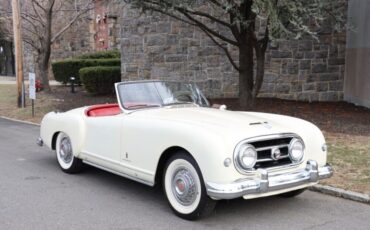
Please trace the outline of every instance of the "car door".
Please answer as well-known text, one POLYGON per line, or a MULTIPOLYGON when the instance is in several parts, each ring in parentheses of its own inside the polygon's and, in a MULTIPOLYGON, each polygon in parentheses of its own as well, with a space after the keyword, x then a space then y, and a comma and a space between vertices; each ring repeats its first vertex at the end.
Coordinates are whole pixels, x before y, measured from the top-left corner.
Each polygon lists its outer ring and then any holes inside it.
POLYGON ((91 162, 105 167, 112 168, 117 168, 117 164, 119 164, 120 155, 121 151, 121 137, 122 121, 124 114, 120 114, 118 115, 110 116, 90 117, 86 117, 85 140, 84 146, 83 153, 87 158, 87 160, 91 162))
POLYGON ((158 153, 158 149, 161 149, 161 143, 157 143, 152 137, 160 135, 160 133, 150 125, 150 121, 145 117, 137 116, 141 112, 136 112, 127 115, 123 118, 121 136, 121 154, 120 162, 123 167, 124 173, 143 183, 153 185, 157 161, 158 153))

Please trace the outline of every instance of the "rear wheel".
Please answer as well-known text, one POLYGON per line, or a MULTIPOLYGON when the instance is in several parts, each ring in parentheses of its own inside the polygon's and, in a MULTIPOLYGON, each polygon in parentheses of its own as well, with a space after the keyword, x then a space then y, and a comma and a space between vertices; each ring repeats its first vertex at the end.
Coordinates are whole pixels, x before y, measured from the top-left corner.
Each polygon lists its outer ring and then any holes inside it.
POLYGON ((70 139, 68 135, 62 132, 58 134, 56 145, 56 150, 57 160, 62 170, 63 171, 71 174, 80 172, 82 167, 82 160, 75 157, 74 157, 72 148, 72 144, 70 139))
POLYGON ((170 206, 175 213, 175 214, 184 219, 193 220, 211 213, 216 205, 216 202, 208 197, 202 176, 199 167, 193 158, 185 152, 179 152, 168 160, 165 167, 163 178, 163 187, 170 206))
POLYGON ((306 189, 298 189, 300 190, 296 190, 289 192, 281 194, 278 195, 285 198, 289 198, 297 196, 303 193, 306 189))

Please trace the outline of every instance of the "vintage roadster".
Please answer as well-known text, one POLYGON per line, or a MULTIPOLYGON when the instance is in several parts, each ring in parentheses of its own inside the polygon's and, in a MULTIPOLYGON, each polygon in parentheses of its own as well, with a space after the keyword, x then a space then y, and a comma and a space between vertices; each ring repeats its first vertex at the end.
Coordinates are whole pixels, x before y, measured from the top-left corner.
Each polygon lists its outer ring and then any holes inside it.
POLYGON ((333 170, 327 163, 327 149, 322 132, 314 125, 304 120, 280 115, 252 112, 238 112, 225 110, 223 106, 219 109, 211 108, 207 100, 195 84, 158 81, 140 81, 136 82, 122 82, 115 85, 118 104, 93 105, 64 112, 49 112, 42 120, 38 144, 47 146, 56 151, 57 160, 62 170, 67 173, 78 173, 84 163, 151 186, 162 184, 170 206, 178 216, 188 219, 194 219, 212 211, 217 200, 239 198, 250 199, 280 194, 287 197, 297 196, 308 187, 332 175, 333 170))

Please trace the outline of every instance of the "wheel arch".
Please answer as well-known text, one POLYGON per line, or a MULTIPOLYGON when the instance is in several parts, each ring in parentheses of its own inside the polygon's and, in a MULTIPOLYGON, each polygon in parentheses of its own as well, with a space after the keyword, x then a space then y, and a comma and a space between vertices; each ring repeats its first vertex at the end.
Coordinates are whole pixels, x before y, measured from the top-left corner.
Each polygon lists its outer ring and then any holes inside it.
POLYGON ((196 161, 194 157, 188 150, 182 147, 178 146, 172 146, 163 151, 159 159, 156 170, 154 184, 157 185, 161 185, 162 181, 162 177, 165 165, 168 160, 172 156, 177 153, 177 152, 182 151, 190 156, 196 161))
POLYGON ((59 134, 61 131, 58 131, 54 132, 54 133, 52 137, 51 148, 52 150, 56 150, 56 144, 57 138, 59 134))
POLYGON ((80 140, 81 142, 81 137, 78 135, 81 133, 75 133, 62 129, 55 129, 59 131, 53 131, 52 134, 50 146, 52 150, 56 150, 57 142, 58 137, 60 133, 65 133, 71 140, 73 152, 73 155, 77 158, 81 150, 81 145, 80 140))

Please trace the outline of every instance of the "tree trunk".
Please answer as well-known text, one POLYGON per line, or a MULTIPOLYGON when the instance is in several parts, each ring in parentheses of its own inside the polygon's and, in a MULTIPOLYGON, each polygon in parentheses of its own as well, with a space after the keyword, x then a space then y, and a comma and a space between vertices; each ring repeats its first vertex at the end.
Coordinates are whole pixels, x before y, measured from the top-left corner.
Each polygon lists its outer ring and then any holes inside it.
POLYGON ((49 83, 49 77, 48 79, 49 72, 49 68, 51 52, 51 47, 52 43, 51 41, 52 37, 51 32, 52 34, 52 28, 51 30, 52 25, 53 13, 53 8, 55 1, 56 0, 51 0, 50 2, 49 0, 47 7, 46 18, 45 33, 42 44, 41 43, 41 48, 38 53, 37 63, 38 65, 40 77, 42 81, 45 91, 50 92, 51 90, 49 83))
POLYGON ((253 97, 256 98, 262 85, 264 77, 265 67, 265 55, 266 49, 256 49, 256 61, 257 67, 256 74, 255 85, 253 91, 253 97))
POLYGON ((36 60, 37 70, 37 75, 41 80, 45 91, 50 92, 51 90, 49 83, 48 75, 49 71, 49 61, 45 61, 45 60, 49 60, 50 57, 45 57, 45 55, 43 54, 38 54, 38 56, 36 60))
POLYGON ((257 70, 255 82, 255 86, 253 90, 253 96, 256 98, 258 94, 263 83, 264 76, 265 72, 265 56, 269 40, 269 30, 268 25, 265 30, 265 34, 263 39, 259 40, 256 37, 255 40, 254 47, 256 55, 257 66, 257 70))
POLYGON ((254 107, 255 102, 253 94, 254 82, 254 59, 253 61, 254 51, 252 44, 251 46, 252 39, 250 38, 245 39, 247 42, 239 47, 239 63, 240 67, 239 76, 239 103, 242 110, 248 110, 254 107))

